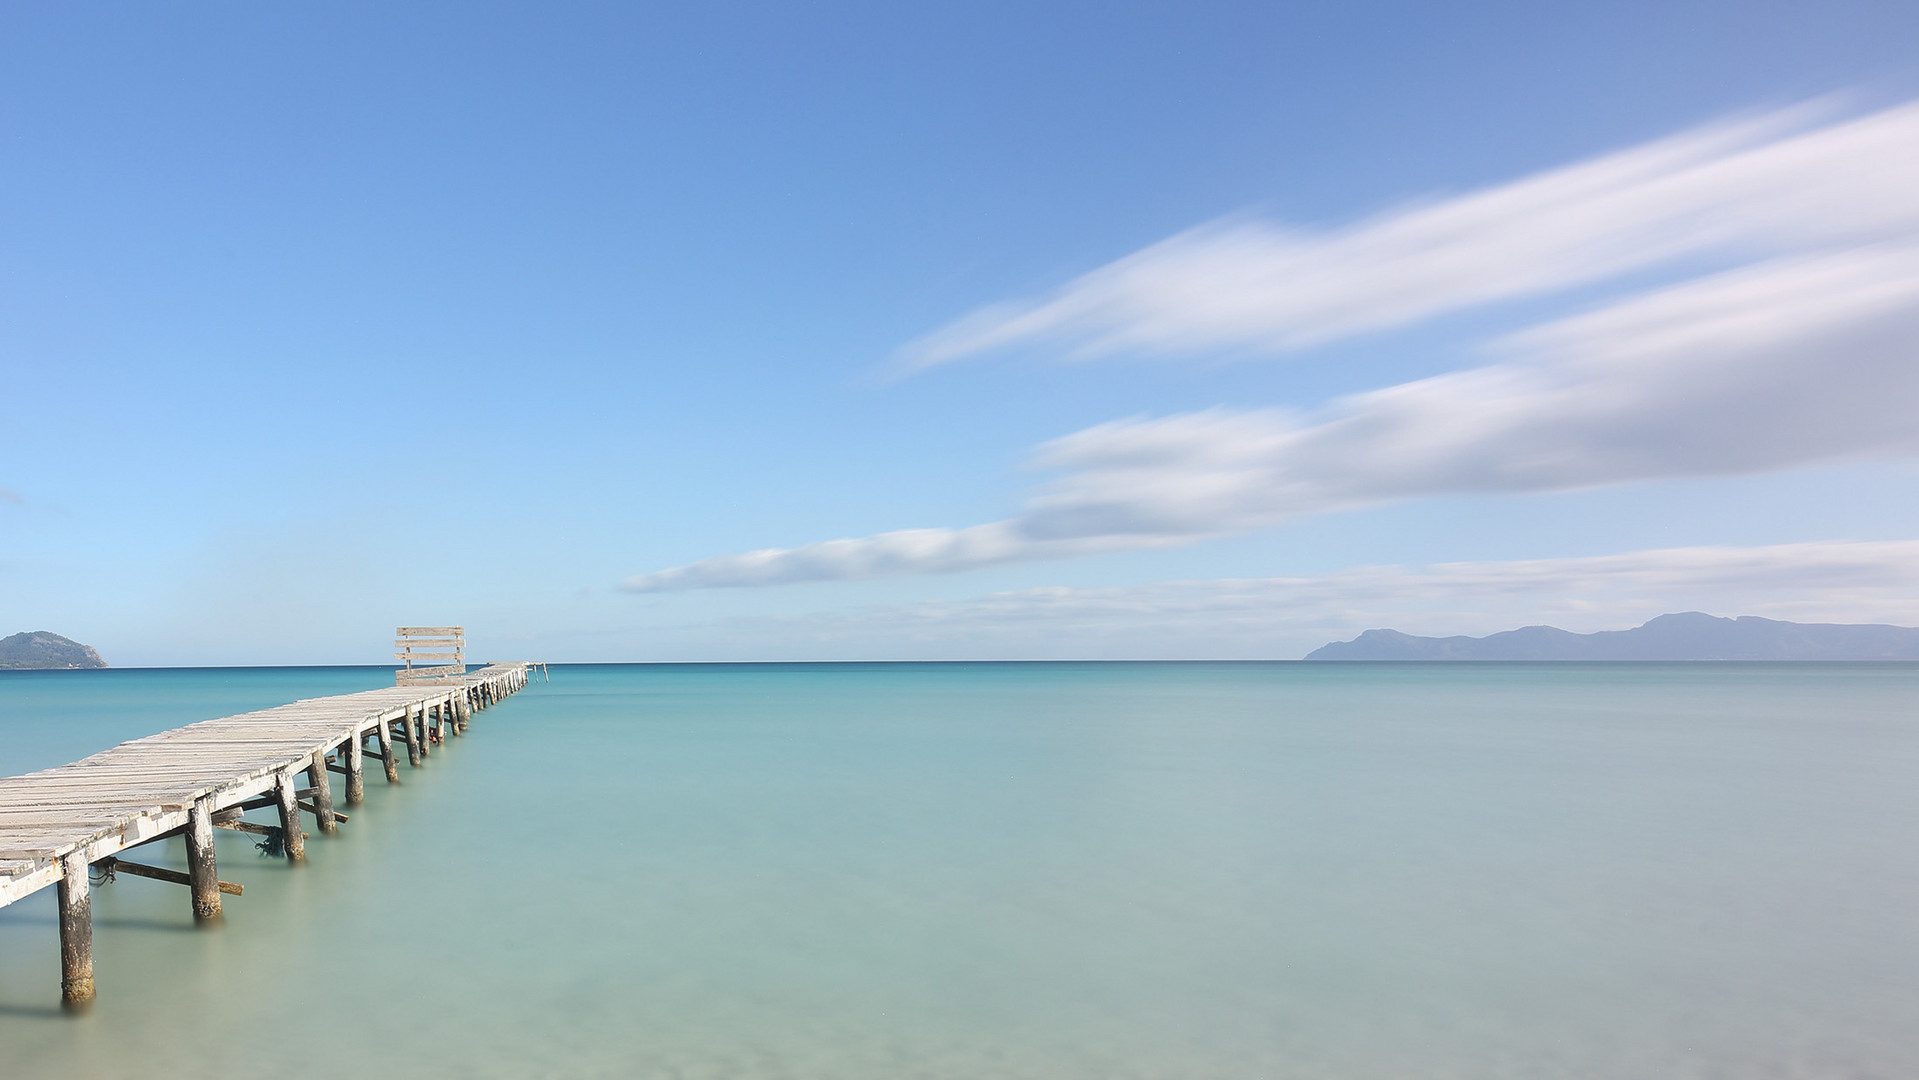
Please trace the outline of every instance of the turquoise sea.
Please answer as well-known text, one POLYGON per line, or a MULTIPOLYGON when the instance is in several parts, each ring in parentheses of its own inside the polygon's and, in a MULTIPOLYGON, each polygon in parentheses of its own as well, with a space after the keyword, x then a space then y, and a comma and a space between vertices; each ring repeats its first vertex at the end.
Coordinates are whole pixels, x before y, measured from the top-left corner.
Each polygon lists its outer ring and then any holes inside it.
MULTIPOLYGON (((222 876, 245 884, 219 928, 195 929, 182 888, 123 876, 95 892, 98 1005, 76 1018, 60 1013, 53 890, 0 911, 0 1074, 14 1078, 172 1075, 763 1078, 1259 1078, 1912 1078, 1919 1063, 1919 664, 1043 664, 566 666, 476 719, 471 732, 390 788, 371 773, 368 798, 337 837, 314 836, 305 868, 259 857, 242 834, 220 833, 222 876)), ((53 765, 168 726, 304 697, 390 684, 388 669, 331 668, 0 673, 0 775, 53 765)), ((175 840, 150 860, 185 865, 175 840)))

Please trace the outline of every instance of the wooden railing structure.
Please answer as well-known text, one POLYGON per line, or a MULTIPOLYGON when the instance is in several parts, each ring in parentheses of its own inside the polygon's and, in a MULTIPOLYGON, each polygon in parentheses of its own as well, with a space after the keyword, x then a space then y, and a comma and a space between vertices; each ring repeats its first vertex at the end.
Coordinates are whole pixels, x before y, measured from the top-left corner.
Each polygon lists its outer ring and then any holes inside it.
POLYGON ((399 686, 446 676, 465 674, 463 627, 401 627, 396 629, 395 660, 403 665, 396 674, 396 681, 399 686))
POLYGON ((422 678, 418 673, 397 687, 305 700, 261 711, 209 720, 127 742, 72 764, 0 780, 0 908, 51 885, 58 888, 63 1003, 80 1007, 94 998, 89 868, 188 885, 195 920, 211 923, 222 915, 221 895, 242 895, 242 886, 218 880, 212 829, 224 828, 262 835, 264 847, 299 865, 307 857, 302 814, 310 815, 322 833, 332 833, 347 815, 336 810, 329 773, 344 775, 346 805, 363 800, 365 758, 377 758, 389 783, 399 782, 396 745, 417 768, 444 736, 465 734, 472 716, 524 687, 542 663, 495 663, 473 672, 422 678), (177 835, 185 836, 189 873, 127 861, 125 851, 177 835), (244 813, 272 810, 275 824, 246 821, 244 813))

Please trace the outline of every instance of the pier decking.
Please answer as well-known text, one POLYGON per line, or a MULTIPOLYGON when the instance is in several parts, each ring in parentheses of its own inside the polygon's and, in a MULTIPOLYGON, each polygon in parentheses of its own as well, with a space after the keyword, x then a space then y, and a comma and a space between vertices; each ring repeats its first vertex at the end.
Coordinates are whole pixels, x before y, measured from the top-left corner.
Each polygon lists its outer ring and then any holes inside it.
POLYGON ((537 664, 504 662, 477 670, 357 693, 304 700, 270 709, 209 720, 127 742, 71 764, 0 780, 0 908, 51 885, 59 889, 63 1001, 79 1005, 93 998, 89 866, 189 885, 194 917, 206 921, 221 915, 221 894, 240 895, 241 886, 218 881, 211 829, 228 828, 263 835, 269 847, 297 863, 306 858, 302 814, 310 815, 321 832, 330 832, 347 816, 335 809, 329 773, 343 774, 347 805, 362 801, 366 758, 378 760, 387 782, 397 782, 399 753, 417 767, 443 735, 464 734, 471 715, 524 687, 537 664), (183 833, 187 842, 189 874, 124 861, 124 851, 183 833), (243 820, 246 810, 276 809, 277 826, 243 820))

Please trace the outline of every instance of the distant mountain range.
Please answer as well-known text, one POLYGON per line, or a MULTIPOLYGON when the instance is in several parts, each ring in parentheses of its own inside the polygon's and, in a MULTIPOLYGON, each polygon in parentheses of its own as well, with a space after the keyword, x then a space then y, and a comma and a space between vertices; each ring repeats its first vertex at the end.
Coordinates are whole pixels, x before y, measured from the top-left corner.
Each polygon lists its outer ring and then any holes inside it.
POLYGON ((1661 615, 1634 629, 1579 634, 1540 624, 1480 637, 1421 637, 1387 629, 1368 630, 1351 641, 1330 643, 1307 655, 1307 660, 1444 660, 1467 661, 1563 660, 1919 660, 1919 628, 1866 624, 1803 624, 1755 617, 1723 618, 1696 612, 1661 615))
POLYGON ((47 631, 17 633, 0 640, 0 670, 17 669, 95 669, 109 667, 95 649, 47 631))

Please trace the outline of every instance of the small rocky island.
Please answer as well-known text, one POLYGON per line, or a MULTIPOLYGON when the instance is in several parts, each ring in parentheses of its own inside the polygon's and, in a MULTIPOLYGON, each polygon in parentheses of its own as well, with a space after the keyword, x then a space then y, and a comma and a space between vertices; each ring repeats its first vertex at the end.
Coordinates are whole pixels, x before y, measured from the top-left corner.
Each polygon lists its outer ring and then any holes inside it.
POLYGON ((49 631, 20 632, 0 639, 0 670, 45 669, 101 669, 109 666, 95 649, 49 631))

